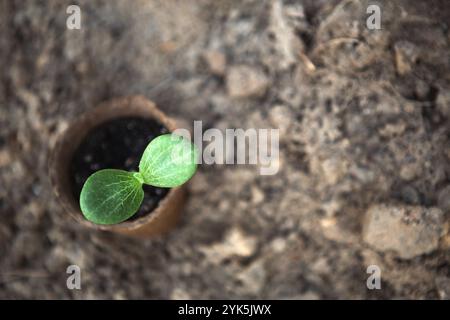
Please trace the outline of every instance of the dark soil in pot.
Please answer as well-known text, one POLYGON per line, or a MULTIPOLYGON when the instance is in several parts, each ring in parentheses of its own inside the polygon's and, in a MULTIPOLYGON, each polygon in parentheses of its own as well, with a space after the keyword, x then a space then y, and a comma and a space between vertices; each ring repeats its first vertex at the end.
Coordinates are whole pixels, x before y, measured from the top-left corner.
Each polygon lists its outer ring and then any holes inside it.
MULTIPOLYGON (((72 188, 75 197, 78 199, 84 183, 90 175, 99 170, 108 168, 113 169, 120 169, 130 171, 138 171, 139 162, 144 151, 149 142, 158 136, 169 132, 163 125, 151 119, 140 118, 136 117, 124 117, 107 121, 91 130, 75 152, 71 162, 70 168, 72 188)), ((131 221, 143 216, 152 211, 167 194, 169 190, 168 188, 158 188, 143 184, 144 199, 139 211, 127 221, 131 221)))

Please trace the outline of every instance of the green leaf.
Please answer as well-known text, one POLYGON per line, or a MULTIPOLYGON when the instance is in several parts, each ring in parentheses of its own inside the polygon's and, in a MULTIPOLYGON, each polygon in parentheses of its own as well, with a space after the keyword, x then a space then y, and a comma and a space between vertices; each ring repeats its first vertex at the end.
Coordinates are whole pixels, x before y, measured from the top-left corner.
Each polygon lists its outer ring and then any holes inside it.
POLYGON ((144 197, 144 192, 142 188, 142 178, 140 174, 136 172, 133 173, 121 170, 111 169, 104 169, 96 172, 89 177, 83 186, 80 197, 80 207, 86 219, 97 224, 115 224, 125 221, 138 211, 144 197))
POLYGON ((139 170, 146 184, 158 187, 175 187, 184 183, 194 175, 197 167, 196 161, 198 156, 198 151, 196 146, 188 140, 180 136, 173 134, 165 134, 158 137, 151 141, 144 152, 139 165, 139 170))

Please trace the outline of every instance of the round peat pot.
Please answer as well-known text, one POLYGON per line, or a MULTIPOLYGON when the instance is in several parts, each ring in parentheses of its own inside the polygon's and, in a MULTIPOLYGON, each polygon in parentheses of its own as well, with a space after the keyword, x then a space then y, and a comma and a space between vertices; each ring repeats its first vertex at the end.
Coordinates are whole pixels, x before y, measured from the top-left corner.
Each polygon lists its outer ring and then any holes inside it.
POLYGON ((137 171, 139 161, 145 148, 152 139, 158 135, 176 130, 175 122, 162 113, 153 103, 142 96, 130 96, 106 102, 82 115, 71 124, 58 138, 50 155, 49 172, 54 191, 59 200, 67 213, 80 223, 93 229, 109 231, 139 237, 149 237, 167 232, 177 223, 185 200, 185 190, 183 186, 171 189, 155 187, 144 185, 144 200, 139 211, 132 217, 122 223, 111 225, 97 225, 85 219, 80 209, 79 198, 82 186, 90 174, 105 168, 137 171))

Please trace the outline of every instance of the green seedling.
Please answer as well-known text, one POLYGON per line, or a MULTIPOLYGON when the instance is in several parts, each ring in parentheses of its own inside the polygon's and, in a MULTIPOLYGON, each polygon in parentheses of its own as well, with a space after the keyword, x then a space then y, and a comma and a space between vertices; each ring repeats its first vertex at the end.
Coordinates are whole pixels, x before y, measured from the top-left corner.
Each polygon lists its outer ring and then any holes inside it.
POLYGON ((139 163, 139 172, 131 172, 114 169, 106 169, 95 172, 88 178, 83 186, 80 196, 80 208, 86 219, 94 223, 107 225, 120 223, 128 219, 138 211, 144 198, 143 184, 159 187, 172 188, 183 184, 193 176, 197 167, 198 150, 195 145, 183 137, 172 134, 164 134, 153 139, 146 148, 139 163))

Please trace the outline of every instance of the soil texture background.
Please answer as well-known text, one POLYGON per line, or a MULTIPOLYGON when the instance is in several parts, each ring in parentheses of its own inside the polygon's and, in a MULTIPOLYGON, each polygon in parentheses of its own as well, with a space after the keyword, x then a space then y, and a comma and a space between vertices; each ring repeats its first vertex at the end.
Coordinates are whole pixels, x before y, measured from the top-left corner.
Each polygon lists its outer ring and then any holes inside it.
POLYGON ((211 298, 342 299, 450 299, 450 43, 450 6, 446 0, 414 1, 234 0, 195 0, 75 1, 81 8, 81 30, 68 30, 66 9, 73 1, 6 0, 0 2, 0 291, 0 298, 81 299, 207 299, 211 298), (280 171, 274 176, 260 176, 258 166, 202 165, 189 185, 189 197, 179 226, 167 236, 143 241, 88 230, 69 219, 53 196, 47 168, 48 153, 58 136, 77 115, 111 98, 141 93, 188 129, 196 119, 206 128, 280 128, 280 171), (369 30, 366 25, 368 5, 377 3, 382 11, 381 30, 369 30), (66 268, 73 264, 80 266, 82 290, 68 290, 66 268), (367 290, 367 269, 372 264, 381 269, 381 290, 367 290))

